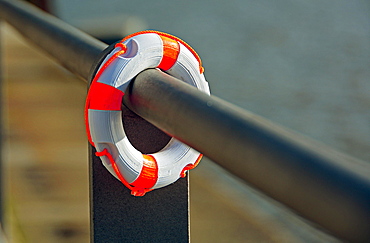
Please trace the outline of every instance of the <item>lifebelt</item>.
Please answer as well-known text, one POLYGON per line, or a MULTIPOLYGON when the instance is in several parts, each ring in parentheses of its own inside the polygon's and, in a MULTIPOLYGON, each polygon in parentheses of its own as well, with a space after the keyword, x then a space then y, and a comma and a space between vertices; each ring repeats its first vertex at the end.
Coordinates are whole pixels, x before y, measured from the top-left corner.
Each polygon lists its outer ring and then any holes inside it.
POLYGON ((194 168, 199 162, 202 157, 200 153, 172 137, 167 145, 158 152, 150 154, 143 154, 134 148, 128 139, 123 128, 122 119, 121 105, 125 90, 131 80, 142 71, 149 68, 158 68, 172 76, 179 79, 210 95, 209 86, 203 75, 203 69, 200 58, 190 46, 180 39, 169 34, 156 31, 141 31, 128 36, 115 45, 114 49, 105 57, 91 83, 86 101, 85 114, 86 128, 89 142, 96 148, 96 155, 100 157, 105 167, 130 190, 132 195, 143 196, 146 192, 169 185, 185 175, 187 170, 194 168))

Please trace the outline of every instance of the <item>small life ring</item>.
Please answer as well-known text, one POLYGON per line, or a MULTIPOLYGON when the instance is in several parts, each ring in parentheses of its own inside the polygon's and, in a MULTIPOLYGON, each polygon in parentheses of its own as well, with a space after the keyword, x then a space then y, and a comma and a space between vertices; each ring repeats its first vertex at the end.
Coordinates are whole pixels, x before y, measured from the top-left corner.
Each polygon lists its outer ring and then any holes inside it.
POLYGON ((203 75, 203 69, 200 58, 190 46, 180 39, 169 34, 156 31, 141 31, 128 36, 115 45, 114 49, 105 57, 91 83, 87 97, 85 111, 86 128, 89 141, 96 149, 96 155, 100 157, 105 167, 130 190, 132 195, 142 196, 149 191, 166 186, 185 176, 187 170, 194 168, 199 162, 202 156, 200 153, 172 137, 167 145, 158 152, 150 154, 143 154, 134 148, 128 139, 123 128, 121 105, 125 90, 132 79, 142 71, 149 68, 158 68, 172 76, 179 79, 210 95, 209 86, 203 75))

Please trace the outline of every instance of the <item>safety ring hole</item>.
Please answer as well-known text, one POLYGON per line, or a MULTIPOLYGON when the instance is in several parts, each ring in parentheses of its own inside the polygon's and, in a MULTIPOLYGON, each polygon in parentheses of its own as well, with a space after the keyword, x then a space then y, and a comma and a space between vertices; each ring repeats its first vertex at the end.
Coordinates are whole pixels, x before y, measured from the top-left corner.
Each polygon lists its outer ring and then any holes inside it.
POLYGON ((171 137, 166 134, 159 129, 136 114, 127 108, 126 106, 122 105, 121 109, 122 111, 122 121, 125 132, 128 139, 135 149, 139 151, 144 154, 148 154, 155 153, 159 151, 165 147, 170 141, 171 137))

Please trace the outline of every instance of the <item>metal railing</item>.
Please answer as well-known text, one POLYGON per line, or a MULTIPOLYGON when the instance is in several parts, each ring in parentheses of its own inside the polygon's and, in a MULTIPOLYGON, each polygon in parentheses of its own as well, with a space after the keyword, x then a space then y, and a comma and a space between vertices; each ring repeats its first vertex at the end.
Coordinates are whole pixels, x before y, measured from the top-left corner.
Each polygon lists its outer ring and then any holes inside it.
MULTIPOLYGON (((142 71, 131 83, 125 95, 123 103, 131 110, 160 129, 196 149, 241 179, 252 185, 276 200, 283 203, 305 218, 321 226, 336 236, 351 241, 362 242, 370 240, 370 179, 369 166, 309 139, 283 128, 216 97, 203 94, 194 88, 164 73, 154 69, 142 71)), ((92 238, 98 242, 105 240, 112 242, 119 239, 128 240, 133 237, 145 237, 141 240, 164 240, 178 242, 188 242, 188 180, 181 180, 170 187, 155 191, 140 199, 135 199, 122 191, 127 190, 116 180, 111 178, 91 151, 91 186, 92 238), (135 225, 147 225, 149 231, 143 236, 135 225), (167 217, 171 221, 157 219, 167 217), (169 206, 173 211, 167 212, 169 206)), ((35 8, 18 1, 0 0, 0 17, 18 29, 20 33, 47 52, 66 68, 86 80, 90 80, 96 66, 107 51, 106 45, 53 17, 35 8)))

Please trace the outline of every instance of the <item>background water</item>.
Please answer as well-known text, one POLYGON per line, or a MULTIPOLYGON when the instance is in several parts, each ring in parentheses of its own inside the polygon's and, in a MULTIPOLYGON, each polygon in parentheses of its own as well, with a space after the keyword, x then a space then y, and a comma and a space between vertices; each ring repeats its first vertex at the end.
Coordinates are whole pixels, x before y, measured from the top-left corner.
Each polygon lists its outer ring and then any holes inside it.
POLYGON ((142 29, 156 29, 176 35, 188 42, 200 55, 204 64, 206 77, 210 84, 212 94, 224 99, 271 120, 364 160, 370 160, 370 16, 370 2, 366 0, 312 0, 306 1, 276 0, 239 0, 219 1, 204 0, 190 1, 123 1, 119 0, 93 1, 56 0, 52 2, 51 10, 62 19, 92 34, 102 38, 128 34, 142 29))

